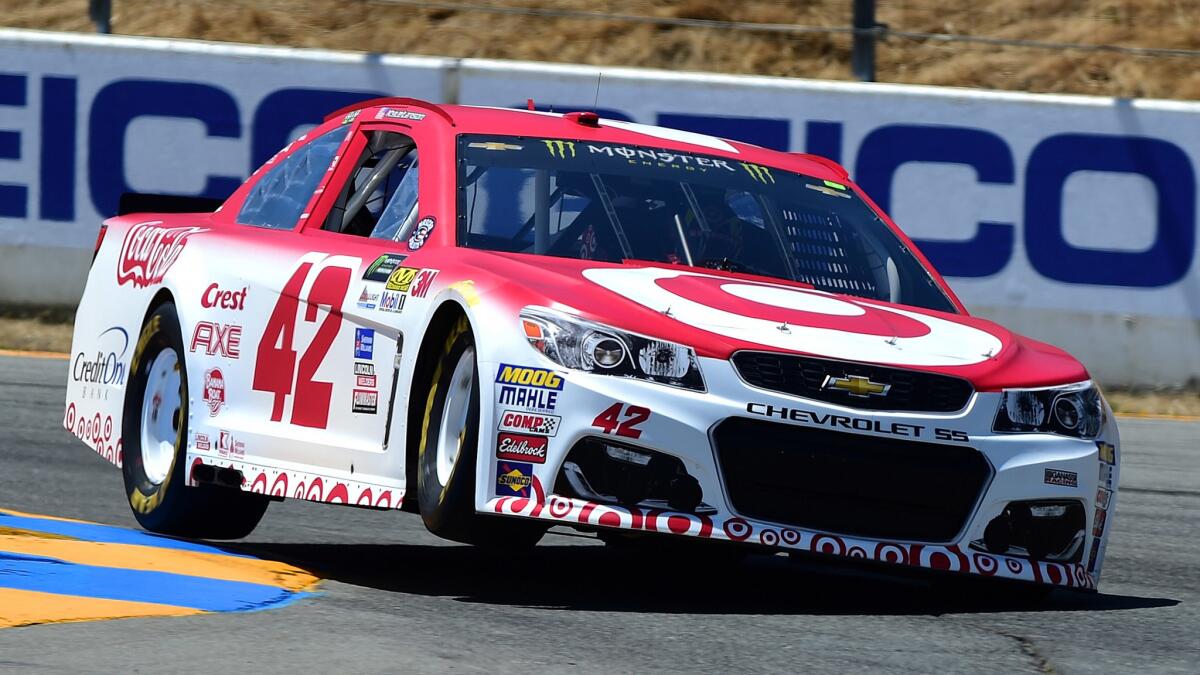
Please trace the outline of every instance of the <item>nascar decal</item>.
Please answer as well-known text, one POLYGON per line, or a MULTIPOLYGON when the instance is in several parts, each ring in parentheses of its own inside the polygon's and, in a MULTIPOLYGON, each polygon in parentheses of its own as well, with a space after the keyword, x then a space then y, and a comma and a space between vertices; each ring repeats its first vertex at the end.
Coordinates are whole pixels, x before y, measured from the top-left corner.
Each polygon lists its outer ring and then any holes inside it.
POLYGON ((544 436, 526 434, 506 433, 498 434, 496 453, 498 459, 523 461, 541 464, 545 462, 547 453, 548 438, 544 436))
POLYGON ((497 465, 496 480, 497 484, 496 488, 497 496, 504 496, 530 498, 531 490, 533 475, 533 467, 531 463, 510 461, 499 461, 497 465))
POLYGON ((385 282, 389 277, 393 271, 397 268, 406 260, 406 256, 395 254, 384 254, 371 263, 364 272, 363 277, 364 281, 381 282, 385 282))
POLYGON ((181 254, 189 236, 207 231, 205 227, 161 227, 161 220, 134 225, 126 234, 122 244, 118 263, 117 276, 118 286, 131 282, 137 289, 160 283, 165 275, 181 254))
POLYGON ((1003 346, 999 338, 982 330, 913 311, 880 305, 866 300, 846 300, 829 293, 774 284, 737 281, 706 274, 650 267, 646 268, 607 268, 583 270, 584 277, 596 284, 693 327, 733 339, 779 348, 835 358, 913 366, 962 366, 983 362, 999 354, 1003 346))
POLYGON ((522 412, 510 410, 506 410, 501 414, 498 430, 504 432, 531 433, 552 437, 556 435, 562 418, 555 415, 522 412))

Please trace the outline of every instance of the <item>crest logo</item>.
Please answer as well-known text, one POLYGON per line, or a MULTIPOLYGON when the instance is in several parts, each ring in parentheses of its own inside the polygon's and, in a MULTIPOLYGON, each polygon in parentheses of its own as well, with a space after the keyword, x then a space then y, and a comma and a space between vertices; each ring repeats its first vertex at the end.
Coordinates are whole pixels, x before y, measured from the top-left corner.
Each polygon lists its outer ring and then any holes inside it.
POLYGON ((179 257, 189 236, 208 229, 199 227, 161 227, 161 221, 153 221, 136 225, 129 230, 123 240, 117 272, 117 281, 120 286, 132 281, 135 287, 146 287, 161 282, 166 273, 179 257))

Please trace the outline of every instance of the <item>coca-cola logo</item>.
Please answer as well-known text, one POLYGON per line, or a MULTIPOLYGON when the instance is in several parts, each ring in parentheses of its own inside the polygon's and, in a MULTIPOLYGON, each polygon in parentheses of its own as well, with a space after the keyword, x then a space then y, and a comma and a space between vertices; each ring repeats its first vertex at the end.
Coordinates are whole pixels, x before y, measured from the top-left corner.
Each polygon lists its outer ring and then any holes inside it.
POLYGON ((178 227, 161 227, 161 221, 152 221, 135 225, 127 232, 123 241, 117 272, 117 281, 120 286, 132 281, 135 287, 144 287, 160 283, 166 273, 179 257, 189 236, 201 232, 207 231, 207 228, 190 226, 178 227))
POLYGON ((515 460, 536 463, 544 463, 546 458, 548 438, 544 436, 537 436, 524 434, 500 433, 498 437, 496 455, 498 459, 515 460))
POLYGON ((225 379, 221 370, 217 368, 213 368, 205 373, 203 397, 210 411, 210 416, 216 416, 220 409, 225 404, 226 398, 226 388, 225 379))

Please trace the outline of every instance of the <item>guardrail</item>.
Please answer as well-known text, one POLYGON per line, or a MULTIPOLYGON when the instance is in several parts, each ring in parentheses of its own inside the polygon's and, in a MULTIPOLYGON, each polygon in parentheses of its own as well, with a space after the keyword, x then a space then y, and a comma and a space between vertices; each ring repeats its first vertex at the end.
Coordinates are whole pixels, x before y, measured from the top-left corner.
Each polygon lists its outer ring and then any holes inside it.
MULTIPOLYGON (((813 152, 839 160, 932 258, 973 311, 1074 351, 1106 383, 1173 384, 1200 377, 1200 276, 1196 272, 1196 163, 1200 158, 1200 103, 1021 94, 900 85, 846 83, 608 68, 599 79, 600 115, 731 137, 774 148, 813 152)), ((122 191, 222 196, 279 147, 336 107, 378 94, 401 94, 447 102, 523 107, 531 96, 541 109, 591 109, 597 93, 597 69, 537 63, 397 56, 0 29, 0 302, 70 304, 78 298, 99 221, 113 212, 122 191)))

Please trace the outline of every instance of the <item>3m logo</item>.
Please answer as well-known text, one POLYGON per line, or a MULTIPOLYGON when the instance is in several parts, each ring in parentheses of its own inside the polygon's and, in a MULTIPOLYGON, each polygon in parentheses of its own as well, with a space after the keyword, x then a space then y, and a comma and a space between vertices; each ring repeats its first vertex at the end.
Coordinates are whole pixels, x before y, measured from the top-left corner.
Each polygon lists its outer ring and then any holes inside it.
POLYGON ((423 269, 417 276, 411 288, 410 293, 413 297, 423 298, 427 296, 434 280, 438 274, 438 270, 423 269))
POLYGON ((161 227, 161 221, 153 221, 136 225, 127 232, 123 241, 117 271, 117 281, 120 286, 132 281, 135 287, 145 287, 161 282, 166 273, 179 257, 190 235, 207 231, 207 228, 195 227, 161 227))
POLYGON ((754 181, 766 184, 773 184, 776 182, 769 168, 764 166, 742 162, 741 165, 749 174, 754 181))
POLYGON ((576 156, 575 143, 571 141, 543 139, 542 141, 546 146, 551 156, 565 159, 568 155, 573 158, 576 156))
POLYGON ((562 377, 550 370, 501 364, 496 380, 497 383, 541 388, 545 389, 562 390, 563 384, 562 377))

